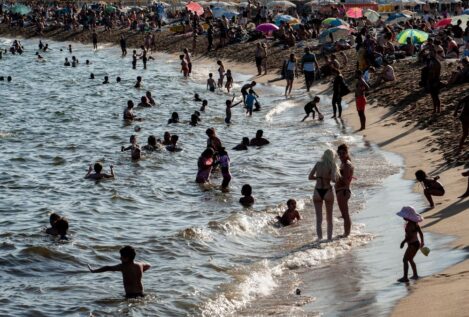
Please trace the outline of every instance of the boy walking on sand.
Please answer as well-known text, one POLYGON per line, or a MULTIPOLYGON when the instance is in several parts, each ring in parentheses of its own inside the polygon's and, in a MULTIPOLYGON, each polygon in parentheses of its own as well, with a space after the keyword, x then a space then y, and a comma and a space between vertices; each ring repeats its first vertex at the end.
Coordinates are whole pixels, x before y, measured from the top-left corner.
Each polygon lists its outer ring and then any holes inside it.
POLYGON ((105 266, 98 269, 93 269, 88 265, 90 272, 94 273, 98 273, 110 271, 120 271, 122 272, 124 287, 126 295, 125 294, 126 298, 135 298, 144 296, 143 290, 143 286, 142 281, 143 273, 151 267, 150 264, 144 263, 134 262, 135 257, 136 253, 134 248, 130 246, 126 246, 120 249, 121 260, 121 264, 113 266, 105 266))

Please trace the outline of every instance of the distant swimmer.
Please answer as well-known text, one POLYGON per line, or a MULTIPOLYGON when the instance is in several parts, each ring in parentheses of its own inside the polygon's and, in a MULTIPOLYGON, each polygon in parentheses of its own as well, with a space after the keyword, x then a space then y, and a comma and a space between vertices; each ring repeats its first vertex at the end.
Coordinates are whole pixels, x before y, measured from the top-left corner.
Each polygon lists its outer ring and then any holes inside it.
POLYGON ((43 49, 43 52, 47 52, 49 49, 49 47, 47 43, 46 43, 43 49))
POLYGON ((121 77, 117 76, 119 77, 116 77, 116 83, 120 83, 121 81, 121 77))
POLYGON ((171 138, 171 144, 166 146, 166 150, 170 152, 177 152, 182 151, 182 148, 178 147, 177 143, 179 139, 178 135, 172 135, 171 138))
POLYGON ((142 149, 148 152, 151 152, 159 150, 160 148, 158 144, 155 136, 153 135, 148 136, 147 145, 143 146, 143 148, 142 149))
POLYGON ((319 120, 323 120, 324 116, 322 114, 319 110, 317 104, 319 103, 320 99, 318 96, 315 96, 313 100, 309 102, 304 106, 304 110, 306 114, 304 118, 300 121, 302 122, 309 117, 309 116, 311 113, 314 120, 315 118, 315 110, 318 114, 318 118, 319 120))
POLYGON ((148 101, 147 97, 146 96, 142 96, 141 98, 141 102, 138 105, 138 107, 152 107, 152 106, 148 101))
POLYGON ((85 179, 90 179, 97 180, 110 178, 114 178, 115 176, 114 172, 113 165, 110 165, 110 174, 102 173, 103 165, 99 162, 97 162, 93 165, 89 164, 89 168, 86 175, 85 174, 85 179), (93 171, 94 169, 94 173, 92 173, 93 171))
POLYGON ((72 61, 71 65, 72 67, 76 67, 79 63, 78 59, 74 56, 72 56, 72 61))
POLYGON ((135 50, 133 50, 132 59, 132 69, 136 69, 138 56, 137 53, 137 51, 135 50))
POLYGON ((200 111, 204 112, 207 106, 208 106, 208 102, 207 100, 203 100, 202 103, 202 107, 201 105, 200 111))
POLYGON ((40 40, 38 46, 39 50, 42 50, 44 47, 44 43, 43 45, 42 40, 40 40))
POLYGON ((150 264, 144 263, 134 262, 136 255, 134 248, 130 246, 126 246, 119 250, 120 254, 121 264, 116 265, 112 266, 105 266, 98 269, 92 269, 90 265, 88 265, 90 272, 95 273, 100 273, 110 271, 114 272, 118 271, 122 272, 125 293, 126 298, 135 298, 144 297, 144 290, 142 280, 143 276, 143 272, 147 271, 151 267, 150 264))
POLYGON ((46 233, 55 236, 60 236, 60 239, 67 240, 68 240, 67 235, 67 231, 69 227, 68 221, 64 218, 55 213, 52 213, 49 218, 49 220, 51 227, 46 229, 46 233))
POLYGON ((214 79, 213 78, 213 74, 211 73, 209 73, 209 78, 207 80, 207 90, 210 90, 211 92, 215 92, 216 87, 216 83, 214 79))
POLYGON ((250 146, 262 146, 267 145, 270 143, 267 139, 263 138, 263 130, 257 130, 256 135, 256 137, 250 140, 250 146))
POLYGON ((145 95, 149 103, 153 106, 157 105, 156 104, 156 103, 150 91, 146 91, 146 94, 145 95))
POLYGON ((202 100, 197 92, 196 94, 195 92, 194 97, 194 101, 201 102, 202 100))
POLYGON ((141 88, 142 84, 142 78, 143 77, 139 76, 137 77, 137 81, 134 87, 137 88, 141 88))
POLYGON ((86 65, 90 65, 92 63, 88 60, 86 60, 85 63, 86 65))
POLYGON ((71 64, 68 59, 69 58, 65 58, 64 66, 68 66, 66 67, 71 66, 71 64))
POLYGON ((72 46, 71 43, 68 47, 69 53, 72 53, 72 46))
POLYGON ((108 76, 104 76, 104 80, 102 84, 109 84, 110 82, 109 81, 109 77, 108 76))
POLYGON ((132 100, 128 100, 126 109, 124 110, 123 117, 124 120, 133 121, 133 120, 137 121, 141 121, 142 120, 141 118, 137 118, 133 112, 134 104, 132 100))
POLYGON ((235 96, 232 96, 234 97, 230 100, 226 100, 226 108, 225 113, 226 111, 225 122, 226 124, 230 124, 231 122, 231 118, 232 114, 231 109, 232 108, 238 105, 243 102, 242 100, 238 102, 235 104, 233 104, 233 102, 235 98, 235 96))
POLYGON ((194 114, 191 115, 191 119, 190 124, 192 126, 197 126, 200 121, 201 121, 200 116, 200 112, 196 111, 195 110, 194 114))
POLYGON ((295 223, 300 220, 301 220, 301 217, 299 213, 296 208, 297 202, 296 204, 296 200, 290 198, 287 202, 287 209, 282 216, 277 216, 276 218, 279 222, 281 224, 284 226, 288 226, 295 223))
POLYGON ((43 61, 44 60, 43 56, 40 55, 39 52, 35 52, 37 53, 35 54, 38 61, 43 61))
POLYGON ((250 142, 248 137, 243 137, 241 143, 232 148, 232 150, 239 151, 248 150, 249 142, 250 142))
POLYGON ((199 183, 204 183, 209 182, 210 177, 211 173, 214 163, 213 157, 215 153, 214 152, 212 148, 208 148, 203 151, 203 152, 199 158, 197 163, 198 167, 198 172, 196 178, 196 182, 199 183))
POLYGON ((179 120, 179 116, 177 112, 173 112, 170 119, 169 118, 167 124, 175 124, 180 122, 179 120))
POLYGON ((125 57, 127 54, 127 45, 126 40, 124 36, 125 35, 121 35, 120 40, 120 45, 122 53, 122 57, 125 57))
POLYGON ((249 207, 253 205, 255 201, 254 197, 252 195, 252 187, 248 184, 246 184, 242 186, 241 193, 244 196, 239 199, 240 204, 241 204, 245 207, 249 207))
POLYGON ((121 151, 123 152, 126 151, 131 150, 132 155, 133 157, 133 152, 137 149, 141 148, 140 147, 137 142, 137 136, 135 135, 131 135, 129 140, 130 144, 130 145, 126 147, 124 146, 121 147, 121 151))
POLYGON ((163 140, 161 143, 163 145, 170 145, 171 143, 171 136, 170 132, 167 131, 164 133, 163 140))
POLYGON ((91 72, 89 79, 95 79, 95 75, 92 73, 91 72))

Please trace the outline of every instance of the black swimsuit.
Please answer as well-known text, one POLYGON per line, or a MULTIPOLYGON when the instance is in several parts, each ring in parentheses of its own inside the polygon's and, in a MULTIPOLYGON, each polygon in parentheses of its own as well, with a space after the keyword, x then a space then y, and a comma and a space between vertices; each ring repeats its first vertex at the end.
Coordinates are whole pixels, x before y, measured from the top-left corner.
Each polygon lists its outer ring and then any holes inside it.
MULTIPOLYGON (((323 201, 324 199, 324 198, 330 188, 316 188, 316 190, 321 198, 323 201)), ((316 178, 321 180, 322 183, 322 177, 318 177, 316 178)))

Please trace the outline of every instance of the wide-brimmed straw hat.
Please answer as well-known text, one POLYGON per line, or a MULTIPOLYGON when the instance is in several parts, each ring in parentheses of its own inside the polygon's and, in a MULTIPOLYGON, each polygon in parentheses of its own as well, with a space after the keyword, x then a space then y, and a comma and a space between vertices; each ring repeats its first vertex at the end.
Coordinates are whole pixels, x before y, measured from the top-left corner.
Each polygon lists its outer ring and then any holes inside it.
POLYGON ((405 206, 396 214, 401 217, 409 220, 415 222, 419 222, 423 221, 423 217, 417 213, 413 207, 409 206, 405 206))

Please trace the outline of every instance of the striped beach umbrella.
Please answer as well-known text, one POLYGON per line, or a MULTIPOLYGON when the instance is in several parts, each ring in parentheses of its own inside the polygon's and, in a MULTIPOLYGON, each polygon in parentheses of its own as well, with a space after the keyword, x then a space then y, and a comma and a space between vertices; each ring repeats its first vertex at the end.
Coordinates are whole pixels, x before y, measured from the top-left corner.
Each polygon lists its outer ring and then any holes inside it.
POLYGON ((403 31, 402 31, 398 34, 396 38, 399 43, 402 44, 406 44, 407 38, 411 38, 411 42, 414 44, 420 44, 426 41, 429 37, 428 33, 419 30, 411 29, 407 29, 403 31))
POLYGON ((322 24, 325 25, 334 27, 342 25, 348 26, 348 23, 342 20, 343 19, 335 18, 328 18, 324 20, 323 19, 322 24))

